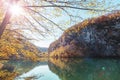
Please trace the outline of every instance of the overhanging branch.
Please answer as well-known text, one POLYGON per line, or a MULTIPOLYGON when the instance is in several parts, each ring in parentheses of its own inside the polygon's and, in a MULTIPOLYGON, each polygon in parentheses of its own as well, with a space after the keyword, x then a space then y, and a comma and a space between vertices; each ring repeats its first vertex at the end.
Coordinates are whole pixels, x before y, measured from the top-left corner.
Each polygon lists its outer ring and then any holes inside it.
POLYGON ((64 31, 64 29, 63 29, 57 24, 51 20, 44 16, 38 12, 32 9, 28 8, 29 10, 33 11, 33 12, 38 14, 40 16, 44 18, 56 26, 61 30, 64 31))
POLYGON ((43 5, 41 6, 23 6, 26 7, 31 7, 32 8, 37 7, 35 8, 39 7, 38 8, 46 7, 50 8, 48 7, 58 7, 69 8, 82 10, 87 10, 100 11, 106 11, 110 12, 111 11, 107 10, 102 9, 104 10, 101 9, 97 9, 85 8, 76 7, 70 6, 64 5, 66 6, 62 5, 43 5))

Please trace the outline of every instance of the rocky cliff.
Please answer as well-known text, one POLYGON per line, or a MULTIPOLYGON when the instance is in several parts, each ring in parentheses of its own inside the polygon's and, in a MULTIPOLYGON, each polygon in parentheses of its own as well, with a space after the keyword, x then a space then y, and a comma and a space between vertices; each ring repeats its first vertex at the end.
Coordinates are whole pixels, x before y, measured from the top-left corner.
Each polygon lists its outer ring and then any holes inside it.
POLYGON ((111 14, 101 16, 97 18, 94 18, 86 20, 71 27, 64 32, 60 38, 51 44, 48 50, 50 56, 53 57, 120 57, 120 13, 119 11, 111 14))

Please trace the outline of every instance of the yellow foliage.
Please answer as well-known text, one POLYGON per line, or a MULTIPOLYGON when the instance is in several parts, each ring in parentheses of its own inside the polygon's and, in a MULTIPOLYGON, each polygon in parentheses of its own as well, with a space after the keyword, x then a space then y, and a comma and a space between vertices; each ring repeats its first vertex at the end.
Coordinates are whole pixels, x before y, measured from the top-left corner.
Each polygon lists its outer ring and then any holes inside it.
POLYGON ((11 32, 8 30, 6 30, 3 35, 1 39, 0 40, 0 59, 25 59, 34 60, 38 59, 38 56, 37 55, 39 51, 38 50, 34 45, 27 41, 23 39, 19 39, 18 37, 20 36, 15 37, 17 38, 13 37, 17 35, 15 34, 17 33, 11 32))
POLYGON ((107 15, 103 15, 99 17, 95 18, 89 19, 84 20, 84 21, 74 25, 65 31, 64 33, 68 34, 73 32, 77 33, 78 32, 82 29, 89 26, 95 24, 93 25, 100 23, 102 23, 106 21, 113 21, 119 18, 120 16, 120 11, 118 11, 107 15))
POLYGON ((0 80, 12 80, 16 77, 17 73, 13 72, 12 73, 10 72, 1 70, 0 73, 0 80))

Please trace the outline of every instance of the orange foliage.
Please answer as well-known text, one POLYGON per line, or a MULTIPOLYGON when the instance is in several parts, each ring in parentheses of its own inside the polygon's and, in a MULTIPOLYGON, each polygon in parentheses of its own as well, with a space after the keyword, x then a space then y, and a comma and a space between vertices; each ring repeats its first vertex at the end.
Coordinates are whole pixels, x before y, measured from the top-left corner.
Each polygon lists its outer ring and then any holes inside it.
POLYGON ((16 33, 12 32, 11 32, 8 30, 6 30, 3 35, 1 39, 0 40, 0 59, 26 59, 35 60, 39 57, 37 55, 39 51, 38 50, 34 45, 27 41, 23 39, 19 39, 16 33), (16 38, 14 37, 17 36, 16 38))

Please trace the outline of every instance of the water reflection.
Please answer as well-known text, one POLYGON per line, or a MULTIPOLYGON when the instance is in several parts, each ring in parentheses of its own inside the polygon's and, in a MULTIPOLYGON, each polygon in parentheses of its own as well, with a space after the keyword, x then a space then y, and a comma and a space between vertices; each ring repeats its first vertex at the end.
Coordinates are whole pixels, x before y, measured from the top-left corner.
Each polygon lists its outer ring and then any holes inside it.
POLYGON ((48 62, 39 62, 19 61, 11 61, 5 64, 9 64, 15 66, 16 70, 14 71, 17 71, 21 73, 21 75, 19 75, 14 79, 17 80, 120 80, 120 75, 119 77, 120 71, 120 61, 116 59, 58 59, 50 58, 48 62))
POLYGON ((45 66, 38 66, 34 68, 28 72, 24 74, 21 75, 14 80, 60 80, 57 75, 56 75, 49 70, 48 65, 43 65, 45 66))
POLYGON ((119 73, 120 75, 120 61, 115 59, 53 59, 51 58, 48 63, 50 70, 54 73, 58 75, 61 80, 119 80, 120 78, 119 73))
POLYGON ((60 80, 58 76, 51 71, 48 66, 48 62, 35 62, 25 61, 21 62, 23 61, 17 62, 19 61, 15 62, 17 61, 11 61, 6 64, 9 64, 13 65, 16 69, 15 71, 20 72, 22 72, 22 74, 17 76, 15 79, 16 80, 60 80))
POLYGON ((18 74, 21 74, 27 72, 37 66, 42 65, 47 65, 47 62, 35 62, 29 61, 15 60, 14 61, 12 60, 3 64, 8 65, 14 66, 15 70, 13 70, 20 73, 18 74))

